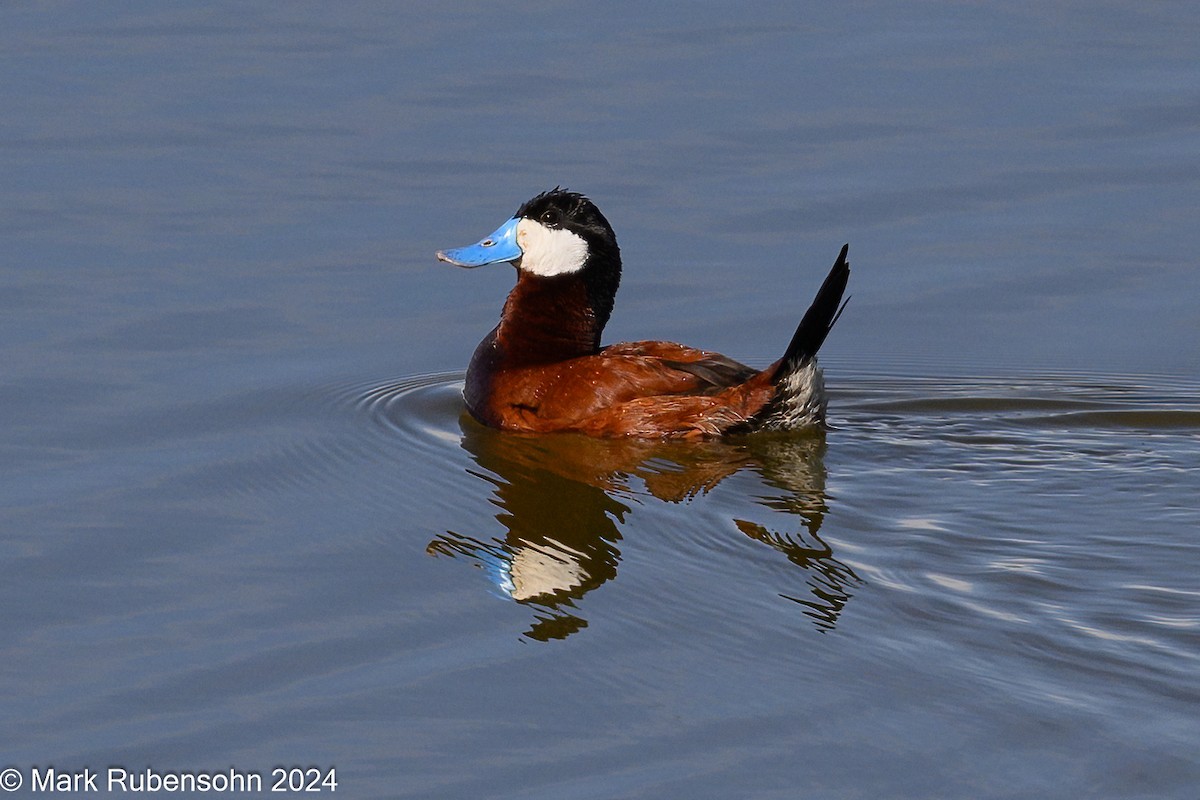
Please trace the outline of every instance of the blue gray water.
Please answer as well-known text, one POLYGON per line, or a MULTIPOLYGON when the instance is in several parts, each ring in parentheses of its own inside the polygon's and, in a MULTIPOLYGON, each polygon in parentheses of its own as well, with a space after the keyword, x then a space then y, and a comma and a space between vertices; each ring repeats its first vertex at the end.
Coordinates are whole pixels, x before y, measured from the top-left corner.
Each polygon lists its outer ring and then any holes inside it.
POLYGON ((33 768, 260 772, 291 765, 336 768, 337 794, 357 798, 1196 797, 1200 779, 1200 269, 1200 59, 1200 11, 1181 4, 833 5, 616 4, 496 3, 422 10, 383 4, 6 3, 0 12, 0 609, 0 759, 30 791, 33 768), (828 434, 682 446, 498 436, 461 415, 462 370, 514 279, 510 268, 456 271, 431 254, 485 236, 534 193, 559 184, 591 194, 618 231, 627 269, 607 340, 664 337, 766 365, 780 350, 842 243, 851 242, 853 300, 822 352, 832 399, 828 434))

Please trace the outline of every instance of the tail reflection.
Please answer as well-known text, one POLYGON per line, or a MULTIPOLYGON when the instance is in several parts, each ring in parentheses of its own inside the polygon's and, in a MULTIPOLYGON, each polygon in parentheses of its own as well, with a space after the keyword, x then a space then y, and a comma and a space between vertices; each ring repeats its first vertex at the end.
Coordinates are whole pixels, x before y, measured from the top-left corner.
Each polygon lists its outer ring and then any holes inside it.
POLYGON ((831 549, 817 534, 826 511, 824 436, 750 437, 738 441, 670 442, 607 440, 566 434, 523 436, 489 430, 464 415, 460 422, 463 433, 461 443, 481 469, 473 474, 493 485, 492 503, 500 509, 495 517, 508 532, 503 538, 486 541, 450 530, 428 544, 429 554, 471 558, 486 572, 502 595, 536 609, 534 621, 526 636, 541 641, 563 638, 587 626, 575 603, 586 594, 616 576, 619 559, 620 526, 645 492, 662 501, 679 502, 707 492, 738 471, 750 468, 779 493, 755 498, 762 506, 798 517, 803 529, 792 534, 773 532, 758 523, 735 518, 734 525, 749 537, 773 547, 804 572, 808 596, 779 595, 800 604, 819 630, 832 629, 859 579, 850 567, 835 559, 831 549))

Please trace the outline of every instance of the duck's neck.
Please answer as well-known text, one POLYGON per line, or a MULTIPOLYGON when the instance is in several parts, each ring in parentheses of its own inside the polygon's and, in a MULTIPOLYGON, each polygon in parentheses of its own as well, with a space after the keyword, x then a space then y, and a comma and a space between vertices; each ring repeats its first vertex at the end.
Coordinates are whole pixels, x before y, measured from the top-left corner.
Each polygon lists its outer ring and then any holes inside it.
POLYGON ((520 272, 517 283, 506 300, 501 320, 494 333, 495 342, 507 367, 559 361, 595 353, 599 348, 600 338, 611 307, 611 299, 598 308, 594 294, 581 273, 547 278, 520 272))
POLYGON ((464 385, 464 397, 473 415, 489 424, 499 425, 492 406, 495 381, 511 370, 559 362, 596 353, 599 349, 601 335, 610 315, 620 278, 620 261, 615 251, 607 269, 599 270, 592 264, 577 273, 552 277, 539 277, 518 270, 518 281, 506 300, 501 321, 478 345, 472 357, 464 385))

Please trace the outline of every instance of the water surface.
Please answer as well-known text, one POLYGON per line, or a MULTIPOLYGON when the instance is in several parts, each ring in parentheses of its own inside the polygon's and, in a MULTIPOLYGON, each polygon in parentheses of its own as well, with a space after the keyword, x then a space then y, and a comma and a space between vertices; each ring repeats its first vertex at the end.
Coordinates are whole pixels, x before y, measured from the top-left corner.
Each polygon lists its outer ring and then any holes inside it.
POLYGON ((1196 797, 1200 732, 1200 410, 1196 138, 1200 125, 1197 13, 1179 6, 825 7, 690 5, 579 10, 544 2, 421 12, 369 3, 248 9, 236 4, 16 5, 0 9, 5 123, 0 128, 0 565, 0 759, 28 776, 30 767, 269 771, 276 764, 337 767, 340 793, 352 797, 1196 797), (763 366, 778 354, 843 241, 851 242, 853 300, 822 352, 832 399, 829 432, 684 445, 500 436, 462 415, 461 373, 514 279, 507 267, 462 272, 434 262, 432 252, 485 236, 530 195, 559 183, 591 194, 617 229, 627 268, 607 339, 672 338, 763 366))

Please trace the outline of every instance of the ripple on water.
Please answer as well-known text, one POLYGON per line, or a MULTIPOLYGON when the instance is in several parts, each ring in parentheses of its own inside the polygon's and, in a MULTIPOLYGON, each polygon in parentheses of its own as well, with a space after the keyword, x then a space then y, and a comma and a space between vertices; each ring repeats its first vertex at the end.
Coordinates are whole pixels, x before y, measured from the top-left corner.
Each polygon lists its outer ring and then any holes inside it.
MULTIPOLYGON (((1200 620, 1194 604, 1184 612, 1177 598, 1195 585, 1185 565, 1200 562, 1200 504, 1200 388, 1191 380, 1150 376, 1100 376, 1070 373, 988 378, 947 378, 891 376, 834 380, 831 410, 836 429, 829 448, 841 464, 834 466, 832 519, 851 526, 839 535, 876 542, 855 566, 868 583, 891 595, 902 618, 917 620, 931 652, 941 646, 947 658, 972 656, 967 669, 1035 702, 1070 702, 1094 708, 1114 700, 1115 691, 1200 700, 1200 649, 1186 640, 1200 620), (1125 683, 1112 693, 1082 679, 1080 673, 1125 683)), ((894 650, 909 648, 914 629, 902 627, 894 650)))
POLYGON ((413 445, 436 450, 446 445, 457 446, 462 434, 457 422, 464 410, 461 397, 463 373, 437 373, 400 379, 380 385, 356 385, 344 387, 338 393, 339 405, 347 405, 378 428, 413 445))
MULTIPOLYGON (((308 410, 300 426, 222 473, 232 489, 244 491, 344 486, 386 513, 412 520, 428 553, 481 568, 480 588, 529 608, 526 629, 513 632, 540 641, 589 634, 589 620, 599 607, 618 636, 662 636, 688 630, 747 644, 727 651, 729 658, 749 657, 763 636, 837 630, 855 618, 897 635, 896 648, 907 651, 914 624, 952 651, 974 653, 973 668, 986 672, 1002 661, 1026 677, 1058 666, 1044 654, 1059 646, 1081 658, 1102 651, 1110 670, 1127 670, 1147 652, 1163 652, 1163 674, 1147 684, 1164 688, 1183 666, 1200 668, 1184 642, 1198 623, 1192 606, 1178 599, 1191 585, 1178 566, 1197 559, 1196 545, 1182 534, 1198 526, 1196 475, 1200 473, 1200 389, 1183 380, 1065 374, 973 378, 831 375, 831 430, 827 437, 754 437, 730 442, 654 443, 505 435, 484 429, 463 414, 460 372, 345 383, 313 390, 298 402, 308 410)), ((1042 681, 1032 692, 1070 692, 1042 681)))
MULTIPOLYGON (((703 654, 713 670, 766 657, 806 664, 828 648, 814 645, 812 635, 847 636, 867 659, 910 660, 917 671, 935 658, 956 680, 988 684, 1013 701, 1114 715, 1130 697, 1200 700, 1194 579, 1186 566, 1200 560, 1193 532, 1199 528, 1200 388, 1183 380, 1070 374, 965 378, 901 375, 831 375, 831 429, 826 436, 754 437, 728 442, 654 443, 507 435, 484 429, 463 413, 460 372, 333 384, 304 394, 300 425, 256 453, 233 483, 242 491, 299 487, 326 500, 340 491, 379 510, 397 557, 427 551, 463 580, 439 602, 462 603, 461 590, 498 596, 494 621, 518 638, 546 642, 579 637, 605 637, 606 646, 636 651, 642 642, 671 640, 676 652, 703 654)), ((621 693, 645 677, 597 667, 590 677, 621 693)))
POLYGON ((259 406, 273 405, 276 414, 264 411, 254 427, 255 436, 240 438, 237 453, 213 461, 193 472, 192 479, 215 491, 243 496, 297 490, 319 490, 327 496, 341 489, 359 499, 365 486, 377 484, 380 490, 367 496, 388 505, 397 481, 418 482, 449 471, 461 434, 457 421, 461 410, 461 373, 414 375, 385 383, 354 381, 297 390, 291 387, 278 390, 272 398, 258 399, 259 406), (429 469, 412 469, 418 462, 429 469))

